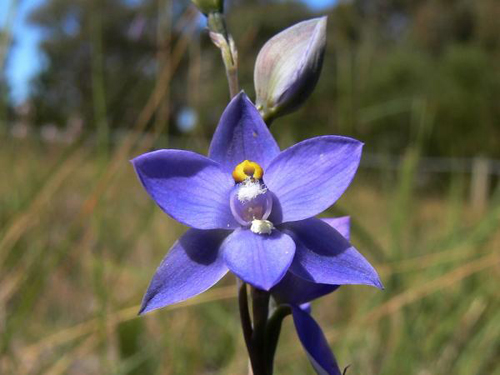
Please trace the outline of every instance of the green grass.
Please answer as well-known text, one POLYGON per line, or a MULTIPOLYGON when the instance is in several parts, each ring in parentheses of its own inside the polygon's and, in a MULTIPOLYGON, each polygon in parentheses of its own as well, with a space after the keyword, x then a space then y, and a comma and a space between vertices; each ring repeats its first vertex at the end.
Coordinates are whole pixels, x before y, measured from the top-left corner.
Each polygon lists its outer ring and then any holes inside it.
MULTIPOLYGON (((138 318, 139 303, 153 273, 170 246, 185 228, 164 214, 148 197, 135 177, 129 159, 149 149, 166 145, 165 126, 158 120, 154 138, 129 136, 111 149, 105 148, 108 139, 103 85, 99 51, 93 62, 94 113, 100 130, 99 145, 90 147, 85 141, 71 146, 45 144, 31 139, 20 140, 4 137, 5 120, 0 125, 0 375, 68 374, 73 375, 247 374, 248 363, 239 323, 234 276, 227 276, 220 284, 196 298, 138 318)), ((347 286, 313 303, 313 314, 323 328, 341 366, 350 365, 348 375, 500 375, 500 190, 492 195, 487 210, 479 212, 468 206, 468 175, 435 176, 431 186, 422 184, 416 169, 423 145, 429 140, 434 115, 429 104, 415 97, 407 99, 398 82, 396 100, 381 101, 352 113, 359 99, 353 76, 363 76, 370 58, 354 67, 349 56, 341 53, 336 88, 341 98, 331 118, 322 118, 325 134, 335 130, 347 135, 358 120, 363 126, 404 112, 411 120, 405 158, 400 171, 362 169, 345 195, 327 214, 352 216, 352 242, 379 270, 386 291, 360 286, 347 286)), ((171 79, 182 64, 191 36, 187 33, 172 45, 169 66, 158 72, 157 84, 137 121, 136 130, 143 131, 161 106, 169 107, 171 79)), ((314 374, 295 334, 290 318, 285 321, 276 358, 275 375, 314 374)), ((208 131, 198 126, 198 137, 178 140, 174 147, 206 152, 207 141, 199 141, 208 131)), ((276 123, 282 147, 295 143, 293 130, 276 123)), ((10 33, 5 33, 0 47, 10 44, 10 33)), ((195 87, 203 84, 198 76, 195 87)), ((0 109, 0 121, 6 116, 0 109)))
MULTIPOLYGON (((0 374, 246 374, 247 362, 235 298, 234 278, 229 276, 211 290, 193 300, 137 318, 137 309, 150 278, 165 253, 184 228, 161 212, 150 200, 138 182, 128 160, 150 146, 143 142, 131 143, 131 148, 117 148, 108 160, 90 146, 45 145, 35 141, 3 139, 0 160, 0 374)), ((352 241, 359 249, 379 269, 386 291, 360 286, 347 286, 313 304, 314 315, 323 327, 341 365, 351 365, 348 374, 458 374, 500 374, 500 300, 498 291, 500 263, 500 196, 494 195, 486 212, 475 212, 468 206, 465 175, 440 180, 440 189, 418 188, 414 158, 418 158, 418 143, 400 173, 361 171, 350 188, 330 213, 352 215, 352 241)), ((291 321, 286 320, 276 357, 276 374, 313 374, 296 336, 291 321)), ((187 139, 180 147, 202 150, 206 147, 187 139)))

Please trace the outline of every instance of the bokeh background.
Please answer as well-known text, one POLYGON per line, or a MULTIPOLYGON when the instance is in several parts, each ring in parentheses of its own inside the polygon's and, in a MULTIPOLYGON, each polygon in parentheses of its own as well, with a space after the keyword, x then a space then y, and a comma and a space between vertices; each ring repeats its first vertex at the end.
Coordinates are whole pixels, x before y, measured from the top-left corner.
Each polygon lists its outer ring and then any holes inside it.
MULTIPOLYGON (((219 52, 209 41, 203 17, 185 0, 1 0, 0 7, 0 374, 246 374, 247 362, 235 299, 234 277, 229 276, 211 290, 192 300, 137 318, 138 304, 160 260, 185 228, 161 212, 140 187, 128 159, 156 148, 186 148, 204 153, 229 96, 219 52)), ((318 87, 302 109, 276 121, 271 129, 283 148, 308 137, 324 134, 350 135, 366 143, 361 169, 348 191, 326 215, 351 215, 353 244, 377 267, 387 290, 383 292, 364 286, 347 286, 313 304, 313 310, 342 366, 351 365, 347 374, 417 374, 499 375, 500 367, 500 3, 496 0, 333 0, 281 1, 234 0, 226 2, 228 24, 239 49, 241 87, 253 98, 252 74, 257 52, 269 37, 298 21, 324 14, 329 16, 327 53, 318 87)), ((285 322, 276 360, 276 374, 313 374, 289 320, 285 322)))

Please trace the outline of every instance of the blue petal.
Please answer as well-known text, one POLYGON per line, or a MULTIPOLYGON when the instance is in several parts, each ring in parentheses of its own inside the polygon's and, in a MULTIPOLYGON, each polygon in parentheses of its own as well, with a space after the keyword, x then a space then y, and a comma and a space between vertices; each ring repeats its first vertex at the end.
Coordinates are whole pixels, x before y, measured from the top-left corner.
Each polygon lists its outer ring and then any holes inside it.
MULTIPOLYGON (((330 293, 336 290, 340 285, 335 285, 316 283, 302 279, 289 271, 281 281, 277 285, 272 288, 272 292, 273 296, 278 302, 298 305, 303 304, 330 293)), ((334 228, 347 239, 349 239, 350 231, 350 216, 343 216, 345 217, 331 218, 322 218, 321 220, 334 228)))
POLYGON ((293 306, 292 309, 293 318, 298 336, 310 360, 312 365, 318 374, 323 375, 341 375, 341 372, 325 337, 320 327, 310 315, 299 307, 293 306))
POLYGON ((363 284, 382 288, 377 272, 363 256, 337 231, 319 219, 312 218, 307 220, 286 224, 281 227, 294 238, 296 245, 296 254, 290 269, 294 274, 309 281, 334 285, 357 284, 363 284))
POLYGON ((301 310, 309 314, 310 315, 312 310, 311 308, 311 304, 308 302, 304 303, 301 303, 299 306, 301 310))
POLYGON ((201 293, 208 289, 220 280, 228 271, 222 256, 219 252, 220 245, 229 232, 218 230, 207 231, 190 229, 175 243, 158 268, 152 280, 144 297, 140 313, 145 313, 172 304, 182 301, 201 293))
POLYGON ((248 160, 256 162, 264 168, 264 173, 271 160, 279 154, 280 150, 272 135, 255 107, 244 92, 240 92, 229 104, 222 116, 212 139, 209 152, 209 157, 218 162, 225 168, 225 170, 231 173, 235 167, 244 160, 248 160))
POLYGON ((156 203, 168 214, 181 223, 197 229, 227 229, 239 227, 231 212, 229 202, 230 193, 234 186, 234 181, 229 173, 225 172, 220 165, 204 156, 189 151, 175 150, 160 150, 144 154, 136 158, 132 162, 141 181, 146 190, 156 203))
POLYGON ((270 220, 275 224, 306 219, 317 215, 333 204, 343 193, 349 185, 355 174, 361 157, 362 143, 351 138, 335 136, 321 136, 298 143, 279 154, 271 163, 265 172, 263 179, 270 191, 274 194, 273 209, 270 220))
POLYGON ((321 220, 329 225, 335 229, 345 238, 349 241, 350 239, 350 217, 348 216, 342 216, 344 217, 328 218, 321 218, 321 220))
POLYGON ((278 284, 273 287, 271 291, 274 297, 278 302, 299 305, 308 302, 332 292, 340 286, 336 285, 322 284, 305 280, 295 275, 289 271, 278 284))
POLYGON ((282 279, 289 267, 293 259, 295 252, 295 243, 289 236, 277 230, 273 230, 271 234, 256 234, 247 229, 236 229, 222 244, 222 251, 227 265, 231 271, 244 281, 259 289, 268 290, 276 284, 282 279))

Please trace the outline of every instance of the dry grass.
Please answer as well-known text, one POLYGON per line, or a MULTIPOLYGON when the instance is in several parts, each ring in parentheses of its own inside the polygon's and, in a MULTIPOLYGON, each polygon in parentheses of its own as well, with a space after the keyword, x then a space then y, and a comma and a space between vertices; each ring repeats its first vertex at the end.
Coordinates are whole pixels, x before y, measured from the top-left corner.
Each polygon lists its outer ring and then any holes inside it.
MULTIPOLYGON (((0 153, 1 170, 13 170, 13 175, 0 181, 1 205, 1 260, 0 312, 2 336, 1 374, 81 374, 156 373, 160 374, 245 373, 247 362, 239 329, 232 278, 228 278, 219 286, 194 299, 141 318, 136 318, 137 308, 150 277, 169 246, 184 229, 154 206, 140 187, 127 160, 135 151, 108 158, 99 157, 86 145, 73 150, 56 149, 30 141, 13 141, 0 153)), ((395 189, 380 188, 381 184, 362 173, 335 209, 353 216, 353 242, 380 270, 386 289, 383 293, 364 287, 346 287, 314 304, 314 313, 323 327, 342 364, 351 364, 350 374, 469 374, 498 373, 499 301, 499 207, 493 199, 490 209, 477 219, 460 221, 450 228, 448 212, 452 210, 468 216, 467 202, 451 200, 444 194, 432 197, 412 196, 412 206, 400 224, 401 235, 396 237, 391 234, 395 189)), ((277 356, 277 374, 303 374, 312 372, 294 336, 293 326, 287 321, 277 356)))

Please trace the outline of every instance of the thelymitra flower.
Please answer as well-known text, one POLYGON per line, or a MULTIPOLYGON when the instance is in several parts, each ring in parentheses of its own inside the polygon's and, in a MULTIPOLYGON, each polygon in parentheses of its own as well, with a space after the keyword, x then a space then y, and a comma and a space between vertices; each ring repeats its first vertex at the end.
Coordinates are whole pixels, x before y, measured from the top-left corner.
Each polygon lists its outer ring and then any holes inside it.
POLYGON ((239 278, 257 288, 269 291, 281 281, 287 273, 308 282, 331 285, 363 284, 381 287, 377 273, 364 257, 331 225, 315 217, 333 204, 344 192, 354 177, 361 157, 362 143, 351 138, 336 136, 321 136, 303 141, 282 152, 253 104, 244 93, 240 93, 229 104, 222 116, 211 143, 208 157, 189 151, 168 149, 150 152, 135 158, 132 162, 143 186, 155 202, 170 216, 191 228, 175 243, 160 265, 144 297, 141 314, 189 298, 206 290, 216 283, 230 270, 239 278))

